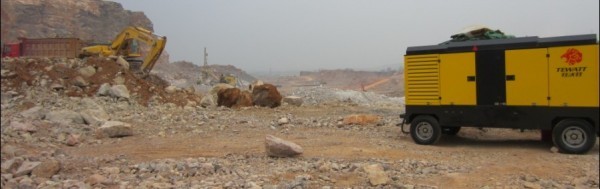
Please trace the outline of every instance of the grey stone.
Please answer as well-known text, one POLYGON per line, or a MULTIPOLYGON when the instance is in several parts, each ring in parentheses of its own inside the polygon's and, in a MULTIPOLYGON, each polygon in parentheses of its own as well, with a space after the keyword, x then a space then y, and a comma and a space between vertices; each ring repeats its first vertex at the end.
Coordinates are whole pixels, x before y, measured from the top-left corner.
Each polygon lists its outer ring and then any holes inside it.
POLYGON ((216 104, 213 96, 211 95, 207 95, 203 96, 203 97, 200 102, 200 105, 205 108, 210 107, 216 107, 216 104))
POLYGON ((85 123, 82 116, 78 113, 73 111, 67 110, 62 110, 58 111, 55 111, 47 113, 44 118, 47 120, 54 122, 65 123, 74 123, 83 124, 85 123))
POLYGON ((89 86, 89 83, 81 76, 76 76, 72 81, 71 80, 72 84, 78 87, 85 87, 89 86))
POLYGON ((23 162, 19 168, 13 173, 14 177, 17 177, 25 175, 30 174, 34 168, 41 164, 41 162, 36 162, 27 161, 23 162))
POLYGON ((96 93, 96 95, 101 96, 106 96, 110 95, 111 85, 109 83, 105 83, 101 85, 96 93))
POLYGON ((299 155, 303 153, 303 148, 300 146, 290 141, 288 141, 275 137, 271 135, 267 135, 265 139, 265 145, 266 151, 268 156, 279 157, 291 157, 299 155))
POLYGON ((96 69, 92 66, 85 66, 87 67, 80 68, 78 71, 81 76, 82 74, 82 76, 87 78, 92 76, 96 73, 96 69))
POLYGON ((302 97, 296 96, 287 96, 283 98, 283 102, 284 102, 290 105, 297 106, 301 106, 303 104, 303 100, 302 97))
POLYGON ((15 121, 13 121, 10 123, 10 127, 14 129, 15 131, 30 132, 36 132, 37 130, 37 129, 33 124, 29 123, 23 123, 15 121))
POLYGON ((121 98, 128 99, 130 98, 130 94, 129 91, 125 85, 115 85, 111 87, 110 91, 110 95, 116 98, 121 98))
POLYGON ((167 87, 166 86, 165 91, 168 93, 174 93, 178 91, 179 89, 175 86, 172 85, 167 87))
POLYGON ((281 125, 288 124, 289 123, 289 119, 285 117, 282 117, 284 118, 281 118, 278 120, 278 124, 281 125))
POLYGON ((99 125, 106 121, 107 121, 111 118, 110 117, 103 109, 99 108, 97 109, 88 109, 81 111, 81 115, 84 120, 86 124, 91 125, 99 125))
POLYGON ((59 83, 54 82, 56 83, 52 83, 50 86, 51 89, 56 90, 61 90, 66 88, 61 84, 59 83))
POLYGON ((25 118, 30 119, 41 119, 43 118, 45 113, 42 106, 35 106, 34 107, 27 109, 19 114, 25 118))
POLYGON ((102 126, 98 128, 96 132, 96 136, 97 138, 101 138, 110 137, 110 138, 119 137, 129 136, 133 135, 133 129, 130 124, 122 122, 116 121, 106 121, 102 126))
POLYGON ((17 169, 24 160, 20 157, 16 157, 18 158, 13 158, 2 162, 1 165, 1 172, 4 173, 8 172, 12 172, 17 169))

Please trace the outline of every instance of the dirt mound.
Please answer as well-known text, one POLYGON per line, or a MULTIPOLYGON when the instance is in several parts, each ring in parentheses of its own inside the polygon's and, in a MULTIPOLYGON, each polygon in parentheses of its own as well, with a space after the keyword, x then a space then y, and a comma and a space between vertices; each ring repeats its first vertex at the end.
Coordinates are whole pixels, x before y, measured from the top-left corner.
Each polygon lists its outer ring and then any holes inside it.
POLYGON ((191 102, 200 102, 201 96, 194 93, 183 90, 178 90, 170 94, 164 89, 169 86, 168 82, 155 75, 150 75, 142 78, 129 71, 122 68, 113 60, 105 58, 72 59, 58 58, 53 59, 45 58, 6 58, 2 60, 2 90, 10 90, 21 91, 26 90, 25 86, 35 86, 48 87, 53 89, 60 94, 66 95, 72 97, 89 97, 95 95, 102 84, 107 83, 112 85, 121 84, 125 85, 132 95, 132 99, 145 106, 148 106, 150 102, 155 101, 159 103, 173 103, 179 106, 184 106, 191 102), (91 69, 93 73, 90 77, 85 77, 81 70, 86 68, 91 69))

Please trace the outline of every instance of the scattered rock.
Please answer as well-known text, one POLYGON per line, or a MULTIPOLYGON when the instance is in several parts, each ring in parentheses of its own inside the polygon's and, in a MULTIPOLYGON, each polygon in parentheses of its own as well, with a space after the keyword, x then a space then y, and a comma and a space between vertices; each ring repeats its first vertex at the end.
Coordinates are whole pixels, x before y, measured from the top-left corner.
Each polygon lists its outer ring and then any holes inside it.
POLYGON ((49 179, 50 178, 60 171, 61 167, 61 165, 59 161, 57 160, 48 160, 46 161, 45 161, 40 164, 32 170, 32 175, 34 175, 38 177, 47 178, 49 179))
POLYGON ((80 139, 79 141, 80 135, 72 134, 70 134, 67 138, 65 142, 66 145, 70 146, 74 146, 80 143, 80 139))
POLYGON ((84 182, 92 186, 103 183, 107 181, 107 178, 101 175, 97 174, 92 174, 94 175, 89 176, 84 182))
POLYGON ((14 172, 21 164, 24 161, 22 157, 21 159, 20 157, 18 158, 14 158, 4 161, 2 161, 1 168, 1 172, 3 173, 10 172, 14 172))
POLYGON ((527 181, 523 183, 523 187, 525 188, 532 189, 539 189, 543 188, 538 184, 536 183, 528 182, 527 181))
POLYGON ((45 112, 43 112, 43 107, 41 106, 35 106, 31 108, 24 111, 19 114, 24 117, 24 118, 36 120, 37 119, 42 119, 44 116, 45 112))
POLYGON ((297 106, 301 106, 303 102, 303 99, 301 97, 297 96, 285 96, 287 97, 283 98, 283 102, 284 102, 290 105, 297 106))
POLYGON ((110 95, 111 87, 112 86, 108 83, 103 83, 99 88, 96 94, 96 95, 101 96, 106 96, 110 95))
POLYGON ((35 126, 30 123, 24 123, 13 121, 10 123, 10 127, 14 129, 15 131, 30 132, 36 132, 37 130, 35 126))
POLYGON ((200 102, 200 105, 205 108, 210 107, 215 107, 216 105, 216 104, 212 95, 207 95, 203 96, 203 97, 200 102))
POLYGON ((34 168, 35 168, 42 163, 40 162, 36 162, 27 161, 23 162, 19 168, 13 173, 14 177, 17 177, 25 175, 30 174, 34 168))
POLYGON ((282 117, 284 118, 280 118, 278 121, 278 124, 281 125, 283 125, 289 123, 289 119, 285 117, 282 117))
POLYGON ((167 93, 174 93, 178 91, 179 89, 175 86, 171 86, 173 85, 166 87, 165 90, 167 93))
POLYGON ((128 99, 130 98, 130 94, 129 91, 125 85, 113 85, 110 90, 110 95, 116 98, 128 99))
POLYGON ((550 149, 551 152, 554 153, 558 153, 559 151, 559 150, 556 146, 552 146, 550 149))
POLYGON ((302 147, 292 142, 288 141, 275 137, 271 135, 267 135, 265 141, 265 145, 266 151, 268 156, 277 157, 291 157, 299 155, 303 153, 303 151, 302 147))
POLYGON ((380 164, 370 164, 372 165, 367 165, 363 166, 363 170, 368 174, 369 181, 372 186, 383 185, 387 184, 390 180, 382 165, 380 164))
POLYGON ((86 78, 88 78, 92 76, 96 73, 96 69, 92 66, 85 66, 87 67, 80 68, 78 71, 80 75, 86 78))
POLYGON ((76 77, 72 80, 72 84, 78 87, 87 87, 89 84, 82 76, 78 76, 76 77))
POLYGON ((44 119, 54 122, 65 123, 72 123, 83 124, 85 123, 83 117, 78 113, 73 111, 67 110, 59 110, 61 111, 56 111, 50 112, 45 115, 44 119))
POLYGON ((133 130, 130 124, 117 121, 106 121, 102 126, 97 129, 96 133, 96 137, 98 138, 102 138, 109 137, 109 138, 122 137, 129 136, 133 135, 133 130))
POLYGON ((86 124, 91 125, 99 125, 106 121, 107 121, 111 118, 110 117, 103 109, 97 108, 99 109, 88 109, 81 111, 81 115, 84 120, 86 124))
POLYGON ((65 89, 64 85, 54 82, 56 83, 52 83, 50 86, 51 89, 56 90, 61 90, 65 89))
POLYGON ((380 118, 379 116, 373 115, 348 115, 350 116, 346 116, 343 120, 343 124, 348 125, 364 125, 373 124, 379 122, 380 118))

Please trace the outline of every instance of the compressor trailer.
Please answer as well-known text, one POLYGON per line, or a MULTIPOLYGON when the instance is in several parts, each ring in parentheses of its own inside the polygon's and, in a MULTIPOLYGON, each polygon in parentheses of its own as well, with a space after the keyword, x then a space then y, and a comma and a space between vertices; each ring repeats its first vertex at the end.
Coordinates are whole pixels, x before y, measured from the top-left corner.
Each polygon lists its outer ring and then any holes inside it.
POLYGON ((579 154, 588 152, 596 143, 596 135, 599 135, 599 111, 598 42, 595 34, 543 38, 531 37, 453 42, 438 45, 410 47, 406 50, 404 72, 406 99, 406 112, 400 116, 404 123, 410 123, 410 135, 417 144, 435 144, 442 134, 455 135, 462 126, 525 129, 537 129, 542 131, 542 140, 552 140, 561 152, 579 154))

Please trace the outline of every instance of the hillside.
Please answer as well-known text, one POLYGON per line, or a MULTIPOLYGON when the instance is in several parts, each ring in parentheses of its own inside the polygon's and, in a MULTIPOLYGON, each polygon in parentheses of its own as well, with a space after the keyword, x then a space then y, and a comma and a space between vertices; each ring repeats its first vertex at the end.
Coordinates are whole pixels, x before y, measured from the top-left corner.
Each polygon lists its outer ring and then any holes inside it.
POLYGON ((124 28, 128 26, 138 26, 153 30, 153 24, 143 12, 137 12, 126 10, 119 3, 101 0, 55 0, 49 1, 27 0, 1 0, 1 36, 3 42, 9 42, 17 40, 18 37, 36 38, 53 37, 74 37, 79 38, 85 41, 98 42, 105 42, 110 41, 124 28))

